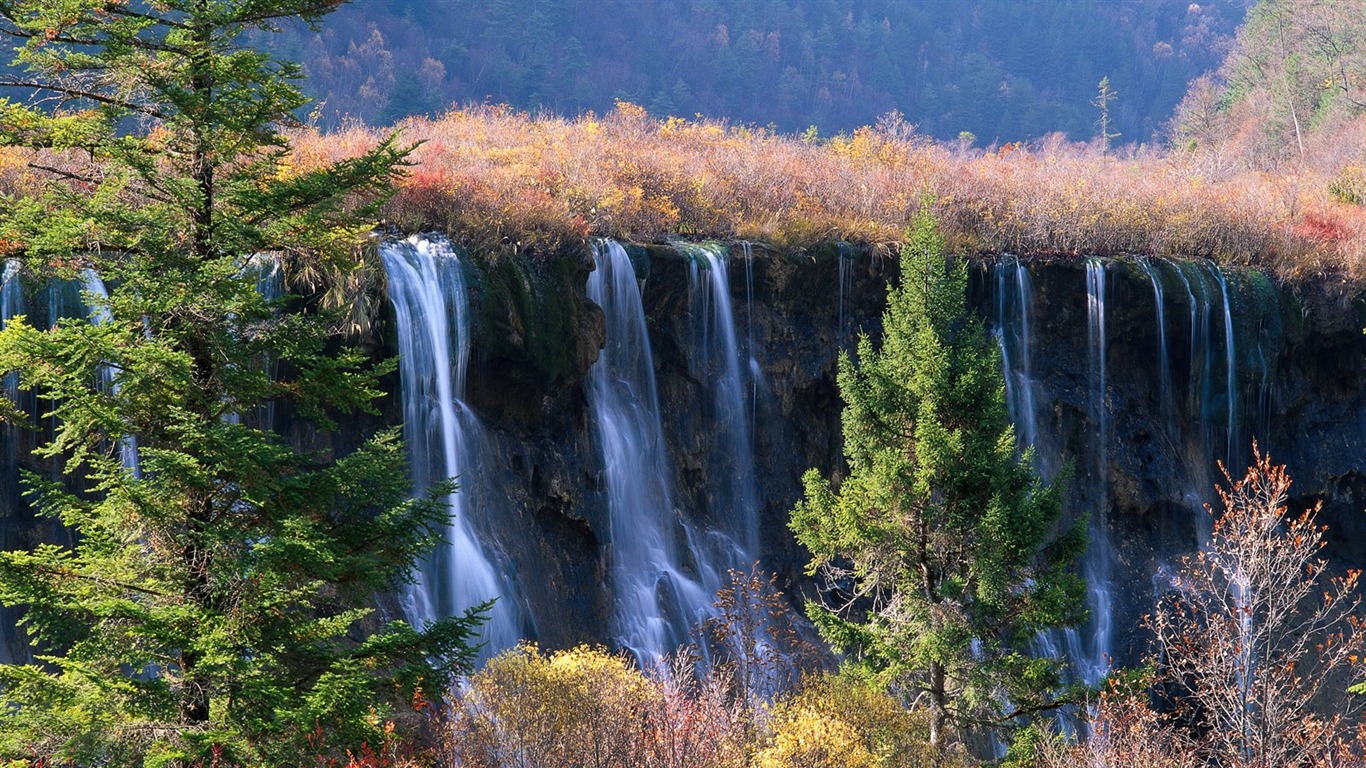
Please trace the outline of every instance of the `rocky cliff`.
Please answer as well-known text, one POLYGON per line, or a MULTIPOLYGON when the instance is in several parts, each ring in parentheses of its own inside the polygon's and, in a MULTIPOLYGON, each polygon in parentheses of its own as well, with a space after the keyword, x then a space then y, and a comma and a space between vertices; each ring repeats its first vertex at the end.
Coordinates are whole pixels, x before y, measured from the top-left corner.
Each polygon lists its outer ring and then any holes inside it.
MULTIPOLYGON (((1030 408, 1028 430, 1048 472, 1071 471, 1071 511, 1088 514, 1113 547, 1114 655, 1131 660, 1142 648, 1134 628, 1175 558, 1194 549, 1209 527, 1203 504, 1211 500, 1220 460, 1238 472, 1247 464, 1254 438, 1297 478, 1298 505, 1324 500, 1323 522, 1330 526, 1330 557, 1342 568, 1366 562, 1366 489, 1363 306, 1353 287, 1310 281, 1281 286, 1254 272, 1199 263, 1091 261, 1107 278, 1102 292, 1088 294, 1088 261, 1079 259, 1017 260, 1005 257, 975 264, 971 299, 984 319, 998 328, 1013 384, 1008 393, 1018 423, 1030 408), (1104 356, 1098 360, 1094 304, 1103 303, 1104 356)), ((501 309, 476 332, 469 401, 490 428, 503 490, 496 535, 535 618, 538 636, 550 645, 609 638, 613 597, 606 577, 612 534, 583 380, 604 329, 575 285, 563 301, 580 308, 544 315, 529 303, 514 320, 501 309), (529 376, 524 339, 534 332, 571 354, 557 376, 529 376), (554 318, 575 315, 577 325, 554 318)), ((736 244, 731 249, 730 289, 738 335, 757 372, 751 396, 764 566, 780 573, 789 592, 811 592, 800 571, 805 559, 784 525, 807 467, 838 473, 841 465, 840 402, 834 376, 837 356, 863 331, 877 339, 888 280, 895 280, 895 258, 837 245, 798 255, 736 244)), ((705 419, 707 383, 697 375, 698 338, 691 255, 671 245, 629 247, 641 284, 680 519, 706 522, 727 512, 716 507, 715 480, 732 469, 715 462, 705 419)), ((584 276, 582 255, 561 254, 575 262, 574 280, 584 276)))
MULTIPOLYGON (((1341 568, 1366 563, 1366 336, 1366 306, 1354 287, 1308 280, 1280 286, 1253 272, 1201 263, 1000 258, 973 265, 972 303, 997 328, 1009 374, 1008 396, 1020 431, 1052 474, 1070 470, 1072 513, 1090 513, 1096 536, 1109 540, 1114 558, 1107 571, 1114 608, 1112 653, 1120 660, 1133 660, 1142 642, 1134 628, 1175 557, 1194 548, 1209 525, 1200 507, 1211 498, 1217 460, 1228 460, 1235 473, 1247 464, 1252 438, 1292 471, 1300 504, 1322 499, 1331 542, 1328 555, 1341 568)), ((464 259, 472 317, 467 401, 485 428, 481 482, 466 484, 483 534, 525 608, 523 631, 552 646, 612 639, 614 608, 610 571, 613 534, 602 463, 589 410, 587 376, 607 335, 602 313, 585 295, 592 253, 572 250, 539 259, 464 259)), ((834 374, 840 349, 851 350, 860 331, 878 337, 887 283, 895 278, 895 257, 833 244, 813 252, 789 253, 735 243, 730 249, 729 290, 741 360, 750 361, 747 399, 759 504, 760 558, 794 595, 813 590, 800 573, 805 559, 786 530, 787 514, 800 494, 800 475, 811 466, 837 475, 841 464, 840 401, 834 374)), ((709 383, 698 365, 696 254, 672 245, 628 246, 641 288, 678 520, 700 528, 725 524, 717 484, 736 468, 721 461, 707 409, 709 383)), ((371 426, 404 421, 397 394, 385 398, 379 418, 355 423, 351 432, 323 440, 282 414, 279 425, 298 441, 345 450, 371 426)), ((7 461, 5 490, 0 496, 7 546, 21 545, 41 535, 14 489, 14 461, 7 461)), ((393 316, 376 324, 377 355, 395 354, 393 316)), ((10 435, 5 450, 25 454, 32 438, 10 435)))

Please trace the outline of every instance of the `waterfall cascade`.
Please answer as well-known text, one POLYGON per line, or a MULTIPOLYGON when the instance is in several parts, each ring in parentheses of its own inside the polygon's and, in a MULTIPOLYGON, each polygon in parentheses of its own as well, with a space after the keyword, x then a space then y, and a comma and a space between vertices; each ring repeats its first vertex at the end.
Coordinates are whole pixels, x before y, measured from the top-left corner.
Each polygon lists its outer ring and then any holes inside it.
MULTIPOLYGON (((713 603, 717 591, 726 586, 729 569, 746 570, 757 554, 758 524, 750 411, 758 391, 758 362, 750 355, 749 378, 744 377, 724 251, 708 246, 685 246, 693 257, 690 288, 694 325, 693 372, 710 408, 708 426, 715 440, 710 463, 720 476, 708 493, 710 520, 687 519, 675 506, 668 478, 672 476, 659 411, 653 359, 639 287, 628 253, 618 243, 606 241, 595 244, 596 270, 589 279, 588 296, 606 312, 606 345, 590 374, 590 402, 606 480, 611 533, 609 550, 618 640, 647 665, 691 640, 706 650, 695 630, 716 613, 713 603)), ((746 351, 752 350, 753 321, 747 307, 746 351)), ((752 296, 752 275, 746 251, 746 292, 752 296)))
POLYGON ((721 245, 680 243, 677 247, 690 257, 691 310, 697 342, 692 375, 708 389, 706 424, 712 450, 711 462, 720 477, 712 485, 712 513, 719 513, 718 524, 747 552, 757 552, 759 502, 755 474, 752 425, 747 395, 753 382, 747 380, 746 372, 753 374, 754 367, 743 368, 730 295, 728 255, 721 245))
MULTIPOLYGON (((82 270, 80 274, 83 301, 90 322, 96 325, 108 324, 112 319, 112 313, 109 304, 109 294, 105 283, 95 271, 87 268, 82 270)), ((136 437, 128 434, 119 439, 120 456, 123 467, 136 476, 140 475, 140 464, 136 437)), ((113 367, 104 364, 100 371, 100 386, 106 391, 117 395, 120 387, 113 367)))
POLYGON ((1086 280, 1088 316, 1089 404, 1092 433, 1088 471, 1090 476, 1092 511, 1092 534, 1083 568, 1088 582, 1091 615, 1088 640, 1071 647, 1072 659, 1086 684, 1096 684, 1108 670, 1113 655, 1112 636, 1113 608, 1111 586, 1113 559, 1109 526, 1109 474, 1110 407, 1108 396, 1107 323, 1107 262, 1099 259, 1087 259, 1086 280))
POLYGON ((396 318, 404 412, 404 435, 410 452, 415 493, 423 493, 435 484, 455 477, 461 488, 447 499, 453 516, 447 532, 448 541, 420 571, 404 606, 412 621, 421 623, 438 617, 456 615, 487 600, 497 598, 488 623, 482 629, 483 653, 489 656, 512 645, 526 635, 524 612, 509 574, 498 566, 498 554, 491 544, 489 516, 497 505, 497 492, 481 478, 483 427, 463 401, 469 353, 470 325, 467 290, 459 255, 445 238, 416 238, 383 244, 381 250, 396 318))
MULTIPOLYGON (((588 280, 587 295, 606 313, 607 341, 590 373, 589 394, 597 441, 601 450, 610 517, 609 564, 615 600, 616 643, 631 650, 642 663, 650 663, 692 639, 691 629, 711 613, 712 596, 697 575, 686 573, 683 552, 682 523, 674 507, 669 479, 671 474, 660 416, 653 361, 639 288, 629 256, 619 243, 601 240, 594 244, 596 268, 588 280)), ((716 571, 708 562, 696 563, 706 573, 716 571)))
MULTIPOLYGON (((23 288, 20 278, 20 261, 11 259, 4 261, 2 281, 0 285, 0 329, 4 328, 12 318, 25 312, 23 288)), ((0 481, 5 489, 18 489, 19 438, 17 425, 5 424, 0 429, 0 481)), ((0 389, 4 396, 17 401, 19 394, 17 374, 11 373, 0 378, 0 389)))
MULTIPOLYGON (((876 328, 878 274, 846 256, 820 263, 826 290, 811 302, 812 280, 791 280, 791 262, 769 264, 756 248, 679 244, 667 254, 641 250, 649 265, 649 292, 621 244, 597 242, 588 298, 603 309, 606 343, 579 390, 575 382, 545 403, 564 410, 542 424, 509 426, 498 391, 490 395, 478 378, 482 423, 464 402, 474 296, 493 296, 483 270, 441 238, 414 238, 381 246, 396 323, 404 425, 418 493, 451 476, 459 477, 448 544, 423 568, 403 607, 419 622, 500 596, 485 637, 487 655, 536 634, 531 618, 550 615, 542 601, 573 593, 550 626, 571 612, 588 619, 546 642, 557 645, 589 638, 630 648, 644 662, 697 638, 695 626, 715 613, 712 603, 730 568, 745 570, 760 553, 759 512, 778 516, 804 468, 838 460, 838 400, 830 377, 833 339, 858 327, 876 328), (563 558, 541 569, 521 567, 536 558, 563 558)), ((1069 657, 1076 680, 1095 681, 1104 671, 1108 654, 1132 661, 1126 629, 1141 611, 1155 563, 1207 536, 1209 502, 1218 459, 1238 473, 1254 436, 1268 443, 1277 398, 1317 396, 1277 390, 1277 365, 1288 366, 1277 291, 1253 274, 1200 262, 1091 260, 1083 265, 1039 265, 1006 256, 981 286, 994 310, 1010 409, 1022 450, 1032 446, 1045 477, 1057 477, 1070 461, 1076 510, 1089 512, 1095 540, 1084 568, 1093 581, 1091 626, 1038 639, 1039 652, 1069 657)), ((99 287, 89 278, 24 293, 9 262, 0 289, 0 315, 99 319, 99 287)), ((15 476, 18 462, 11 429, 2 426, 4 471, 15 476)), ((765 551, 775 568, 795 570, 793 553, 765 551)), ((1310 415, 1329 424, 1343 411, 1323 411, 1310 415)), ((491 361, 487 381, 500 381, 491 361)))
MULTIPOLYGON (((20 484, 19 462, 20 458, 20 430, 17 425, 5 424, 0 426, 0 488, 0 494, 14 494, 12 499, 0 499, 0 510, 12 514, 17 511, 12 507, 20 484)), ((19 611, 0 607, 0 663, 26 663, 31 661, 22 630, 18 626, 19 611)), ((0 285, 0 329, 4 328, 10 319, 25 312, 23 288, 20 278, 20 261, 7 259, 3 264, 3 276, 0 285)), ((17 401, 19 397, 17 374, 10 374, 0 378, 0 395, 17 401)), ((0 531, 0 544, 8 548, 18 545, 16 532, 7 528, 0 531)))
MULTIPOLYGON (((1119 599, 1142 602, 1141 595, 1117 597, 1118 553, 1112 506, 1118 502, 1110 476, 1125 469, 1111 466, 1112 453, 1132 450, 1119 442, 1112 423, 1126 406, 1151 413, 1158 439, 1154 449, 1171 471, 1166 503, 1188 515, 1195 538, 1185 546, 1198 546, 1209 539, 1210 518, 1203 508, 1213 495, 1218 460, 1239 472, 1254 436, 1265 441, 1273 409, 1273 362, 1279 355, 1282 331, 1273 291, 1261 291, 1256 274, 1230 273, 1213 264, 1146 259, 1133 263, 1088 259, 1085 272, 1086 315, 1084 396, 1071 401, 1086 418, 1087 432, 1071 458, 1078 473, 1078 505, 1090 513, 1093 534, 1083 568, 1089 582, 1091 621, 1086 629, 1039 637, 1035 649, 1042 654, 1068 657, 1079 680, 1092 684, 1105 675, 1110 655, 1115 654, 1114 630, 1119 599), (1114 334, 1109 322, 1119 309, 1123 318, 1147 311, 1141 307, 1117 307, 1112 277, 1127 269, 1151 288, 1153 344, 1149 353, 1114 334), (1135 389, 1129 376, 1117 384, 1109 372, 1112 355, 1124 355, 1124 364, 1153 372, 1151 390, 1135 389), (1123 399, 1142 395, 1152 401, 1141 403, 1123 399)), ((1034 445, 1045 474, 1068 458, 1058 404, 1074 396, 1045 385, 1031 369, 1032 288, 1027 268, 1011 256, 996 263, 991 283, 997 333, 1003 357, 1008 405, 1023 447, 1034 445)), ((1124 302, 1142 302, 1145 297, 1131 290, 1124 294, 1124 302)), ((1165 589, 1162 566, 1152 588, 1165 589)))

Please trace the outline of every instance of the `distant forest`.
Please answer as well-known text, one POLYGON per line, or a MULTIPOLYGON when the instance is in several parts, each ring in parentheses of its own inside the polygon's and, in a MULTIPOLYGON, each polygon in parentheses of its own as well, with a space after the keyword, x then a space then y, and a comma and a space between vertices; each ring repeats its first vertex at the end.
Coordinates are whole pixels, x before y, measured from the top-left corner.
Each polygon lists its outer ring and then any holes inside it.
POLYGON ((269 42, 279 54, 303 62, 318 124, 332 128, 348 118, 386 125, 410 115, 434 115, 454 103, 487 102, 566 115, 609 111, 617 99, 634 102, 658 117, 704 115, 800 133, 814 125, 823 136, 876 122, 879 116, 896 109, 923 133, 946 140, 970 132, 978 145, 1037 138, 1059 130, 1075 141, 1097 135, 1095 97, 1102 76, 1118 94, 1109 115, 1119 143, 1150 142, 1162 134, 1189 81, 1221 65, 1250 0, 714 0, 358 0, 333 15, 319 33, 300 26, 269 42))

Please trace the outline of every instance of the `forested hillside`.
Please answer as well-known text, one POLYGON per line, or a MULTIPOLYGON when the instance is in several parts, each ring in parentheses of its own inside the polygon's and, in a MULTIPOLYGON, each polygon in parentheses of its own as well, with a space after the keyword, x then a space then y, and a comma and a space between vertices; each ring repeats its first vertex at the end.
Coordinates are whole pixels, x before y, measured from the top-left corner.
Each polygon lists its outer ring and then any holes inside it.
POLYGON ((1361 115, 1366 112, 1366 10, 1360 2, 1324 2, 1320 0, 1261 0, 1250 13, 1226 62, 1218 71, 1195 80, 1177 112, 1174 137, 1180 149, 1218 148, 1227 156, 1259 170, 1313 167, 1321 171, 1337 172, 1345 167, 1357 186, 1354 192, 1343 186, 1344 179, 1339 179, 1340 194, 1361 203, 1360 169, 1350 170, 1362 162, 1361 115))
POLYGON ((319 33, 301 26, 271 43, 285 58, 303 60, 322 126, 333 127, 347 117, 384 125, 409 115, 435 114, 453 103, 487 102, 572 115, 588 110, 607 112, 618 98, 645 106, 654 117, 705 115, 800 132, 815 124, 823 136, 871 124, 887 111, 900 111, 925 134, 950 140, 971 132, 979 145, 1036 138, 1059 130, 1075 141, 1096 135, 1095 89, 1103 76, 1120 95, 1110 110, 1121 143, 1148 142, 1162 130, 1190 80, 1220 65, 1250 0, 1120 0, 905 2, 901 0, 689 0, 678 2, 613 0, 372 0, 343 7, 319 33))

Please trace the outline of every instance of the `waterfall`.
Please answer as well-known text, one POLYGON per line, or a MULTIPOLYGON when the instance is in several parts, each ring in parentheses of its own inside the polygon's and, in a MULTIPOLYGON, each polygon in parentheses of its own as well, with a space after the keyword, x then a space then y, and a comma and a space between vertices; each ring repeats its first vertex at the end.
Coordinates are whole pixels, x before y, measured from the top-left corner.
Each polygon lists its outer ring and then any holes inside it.
POLYGON ((1225 463, 1231 472, 1238 471, 1235 460, 1241 446, 1238 429, 1237 386, 1237 360, 1234 328, 1227 280, 1223 270, 1216 265, 1210 264, 1210 269, 1220 289, 1224 319, 1224 334, 1226 353, 1226 409, 1227 421, 1225 463))
POLYGON ((422 494, 436 482, 457 477, 461 489, 447 499, 453 517, 446 532, 447 542, 417 574, 405 602, 408 617, 418 625, 439 617, 455 615, 488 599, 499 598, 481 634, 485 658, 516 643, 523 635, 524 622, 519 601, 506 572, 494 566, 498 555, 480 536, 483 518, 496 503, 497 491, 481 481, 479 461, 486 455, 484 429, 463 401, 469 350, 470 322, 467 291, 460 258, 447 239, 413 237, 404 241, 383 243, 381 249, 396 319, 404 413, 404 434, 411 458, 414 493, 422 494))
MULTIPOLYGON (((244 277, 254 282, 257 293, 263 298, 270 311, 276 311, 287 294, 281 260, 277 256, 267 253, 257 253, 249 257, 243 269, 244 277)), ((275 421, 275 402, 273 397, 244 414, 232 413, 224 417, 235 423, 244 423, 268 431, 274 430, 275 421)), ((278 378, 278 363, 268 355, 263 355, 258 362, 261 368, 273 380, 278 378)))
POLYGON ((1087 684, 1096 684, 1106 674, 1112 645, 1111 554, 1108 519, 1109 490, 1107 476, 1108 464, 1109 421, 1106 322, 1106 262, 1095 258, 1087 259, 1086 271, 1089 359, 1089 406, 1092 431, 1091 454, 1091 499, 1094 509, 1091 540, 1084 565, 1089 587, 1091 622, 1089 644, 1076 643, 1071 655, 1087 684))
POLYGON ((1175 424, 1176 417, 1172 389, 1172 382, 1168 348, 1165 306, 1165 293, 1157 263, 1149 259, 1143 259, 1138 263, 1149 278, 1153 291, 1158 340, 1157 347, 1157 354, 1159 382, 1158 403, 1163 432, 1169 436, 1175 424))
MULTIPOLYGON (((105 283, 93 269, 81 269, 80 278, 84 302, 89 320, 93 325, 103 325, 112 321, 112 313, 109 302, 110 297, 105 283)), ((123 467, 137 477, 141 474, 136 436, 126 435, 119 438, 120 459, 123 467)), ((111 394, 117 395, 121 389, 112 366, 104 365, 100 369, 100 381, 102 389, 111 394)))
POLYGON ((842 250, 836 256, 838 268, 838 297, 837 328, 836 343, 843 348, 846 336, 845 311, 846 297, 852 294, 854 273, 856 262, 854 258, 846 257, 842 250))
MULTIPOLYGON (((12 318, 25 312, 24 297, 20 276, 21 262, 15 258, 3 262, 3 279, 0 283, 0 329, 4 328, 12 318)), ((19 486, 18 464, 19 460, 19 429, 17 425, 5 424, 0 430, 0 480, 6 493, 16 493, 19 486)), ((0 389, 5 397, 17 403, 19 399, 18 375, 11 373, 0 378, 0 389)))
MULTIPOLYGON (((720 473, 714 473, 710 483, 715 498, 713 512, 724 516, 719 521, 745 552, 758 552, 758 491, 755 479, 752 427, 749 414, 745 372, 740 363, 740 351, 730 297, 727 255, 721 245, 680 243, 677 247, 692 258, 690 264, 691 309, 698 341, 693 376, 708 390, 708 431, 712 443, 711 467, 720 468, 720 473), (721 474, 723 477, 715 482, 714 474, 721 474)), ((750 367, 752 375, 757 365, 750 367)))
MULTIPOLYGON (((6 524, 0 530, 0 545, 8 550, 22 546, 16 524, 23 506, 19 500, 20 476, 19 468, 21 429, 16 425, 4 424, 0 426, 0 480, 5 498, 0 498, 0 510, 6 517, 6 524)), ((14 608, 0 607, 0 663, 32 663, 31 653, 23 631, 17 624, 23 612, 14 608)), ((12 318, 25 312, 23 288, 20 276, 21 262, 15 258, 3 261, 3 277, 0 283, 0 329, 4 328, 12 318)), ((18 375, 11 373, 0 378, 0 395, 18 403, 20 399, 18 375)))
MULTIPOLYGON (((3 329, 11 318, 24 313, 24 299, 21 281, 19 276, 21 264, 17 259, 4 260, 2 278, 0 282, 0 329, 3 329)), ((12 399, 17 398, 18 388, 17 374, 8 374, 0 381, 5 395, 12 399)), ((13 426, 8 426, 6 435, 12 435, 13 426)), ((11 441, 7 436, 6 445, 10 445, 11 441)))
POLYGON ((282 264, 279 259, 269 254, 256 254, 249 258, 245 270, 247 276, 254 279, 257 291, 268 302, 276 302, 284 296, 285 288, 282 264))
POLYGON ((684 573, 680 550, 679 525, 670 488, 671 465, 666 454, 651 352, 639 287, 629 256, 620 244, 610 241, 594 242, 595 270, 588 279, 587 296, 605 311, 607 341, 589 376, 589 405, 602 454, 611 525, 610 548, 610 575, 615 595, 616 642, 631 651, 644 667, 689 641, 691 628, 711 614, 712 594, 684 573))
POLYGON ((1031 327, 1030 306, 1033 300, 1033 288, 1028 271, 1015 256, 997 262, 995 267, 997 334, 1001 350, 1008 408, 1021 448, 1035 446, 1039 438, 1031 360, 1031 327))

